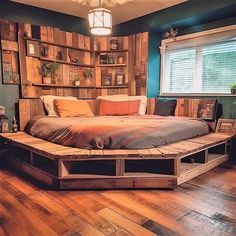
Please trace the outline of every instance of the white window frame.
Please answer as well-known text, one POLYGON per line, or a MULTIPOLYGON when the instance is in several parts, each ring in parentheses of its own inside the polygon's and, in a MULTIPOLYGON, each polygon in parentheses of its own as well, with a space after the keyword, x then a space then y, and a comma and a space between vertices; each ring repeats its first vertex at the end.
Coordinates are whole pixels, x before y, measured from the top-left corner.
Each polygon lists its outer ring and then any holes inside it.
POLYGON ((228 39, 236 38, 236 25, 229 25, 231 26, 222 27, 214 29, 204 31, 190 34, 176 37, 175 39, 165 39, 161 41, 160 51, 161 57, 161 65, 160 88, 160 95, 163 96, 218 96, 236 96, 229 93, 194 93, 164 93, 163 90, 163 83, 165 71, 164 72, 165 58, 165 53, 168 47, 169 48, 174 48, 178 49, 190 47, 188 46, 184 46, 189 40, 191 44, 191 47, 198 46, 206 44, 205 42, 207 41, 207 44, 215 43, 230 40, 228 39))

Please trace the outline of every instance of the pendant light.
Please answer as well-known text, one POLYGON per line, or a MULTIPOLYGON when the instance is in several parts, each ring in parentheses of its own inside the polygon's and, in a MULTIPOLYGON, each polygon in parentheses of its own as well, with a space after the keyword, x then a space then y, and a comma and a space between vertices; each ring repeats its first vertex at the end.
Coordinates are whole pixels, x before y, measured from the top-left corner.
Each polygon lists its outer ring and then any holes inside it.
POLYGON ((108 10, 104 8, 102 8, 102 0, 99 0, 99 7, 89 11, 88 16, 89 23, 90 29, 92 34, 97 35, 107 35, 111 34, 112 24, 112 18, 111 11, 108 10))

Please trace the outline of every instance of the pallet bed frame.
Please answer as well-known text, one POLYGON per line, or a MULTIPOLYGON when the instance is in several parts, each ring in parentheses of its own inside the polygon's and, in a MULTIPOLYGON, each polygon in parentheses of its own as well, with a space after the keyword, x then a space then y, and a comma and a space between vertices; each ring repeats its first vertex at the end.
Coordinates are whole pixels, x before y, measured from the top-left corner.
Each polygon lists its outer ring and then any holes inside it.
MULTIPOLYGON (((211 169, 228 159, 227 149, 231 136, 221 133, 212 133, 202 136, 162 146, 157 148, 136 150, 87 150, 55 144, 29 135, 24 132, 16 133, 4 133, 0 135, 0 139, 3 147, 5 145, 8 150, 7 158, 14 167, 50 186, 59 189, 117 189, 126 188, 130 189, 141 188, 166 188, 173 189, 178 185, 195 177, 211 169)), ((39 99, 24 99, 20 101, 20 107, 21 111, 27 111, 28 118, 32 117, 35 113, 40 114, 41 106, 35 106, 36 103, 39 104, 39 99), (34 106, 29 106, 27 110, 27 105, 32 105, 33 100, 34 106)), ((25 125, 27 120, 24 115, 24 119, 21 119, 21 127, 25 125)))

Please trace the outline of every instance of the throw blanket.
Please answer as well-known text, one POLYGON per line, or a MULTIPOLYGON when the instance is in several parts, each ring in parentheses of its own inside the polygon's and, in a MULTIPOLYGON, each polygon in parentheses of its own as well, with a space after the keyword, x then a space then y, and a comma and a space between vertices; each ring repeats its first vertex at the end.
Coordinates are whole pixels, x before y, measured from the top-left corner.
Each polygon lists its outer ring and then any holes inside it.
POLYGON ((205 122, 198 119, 182 117, 164 117, 153 115, 147 115, 143 116, 111 116, 83 117, 70 117, 66 118, 50 117, 37 117, 28 124, 28 133, 36 137, 67 146, 73 146, 84 149, 136 149, 153 148, 162 145, 201 135, 207 134, 209 130, 208 126, 205 122))

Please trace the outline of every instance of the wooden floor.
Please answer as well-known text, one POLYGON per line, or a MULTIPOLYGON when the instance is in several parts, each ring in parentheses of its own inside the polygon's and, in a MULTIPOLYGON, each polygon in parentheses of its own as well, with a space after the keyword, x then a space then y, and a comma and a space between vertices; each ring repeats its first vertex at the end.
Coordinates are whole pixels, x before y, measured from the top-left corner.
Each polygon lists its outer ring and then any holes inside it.
POLYGON ((132 235, 136 236, 155 235, 171 235, 197 236, 206 235, 215 236, 236 235, 236 166, 230 165, 222 165, 194 179, 179 186, 174 190, 135 190, 125 191, 121 190, 111 191, 65 191, 57 192, 44 189, 38 185, 33 184, 28 180, 0 167, 0 235, 21 236, 33 235, 40 236, 62 235, 69 236, 74 236, 83 235, 87 236, 106 235, 116 236, 120 235, 125 236, 132 235))

